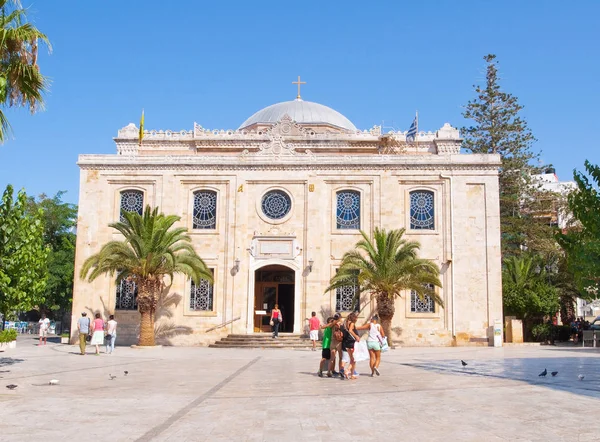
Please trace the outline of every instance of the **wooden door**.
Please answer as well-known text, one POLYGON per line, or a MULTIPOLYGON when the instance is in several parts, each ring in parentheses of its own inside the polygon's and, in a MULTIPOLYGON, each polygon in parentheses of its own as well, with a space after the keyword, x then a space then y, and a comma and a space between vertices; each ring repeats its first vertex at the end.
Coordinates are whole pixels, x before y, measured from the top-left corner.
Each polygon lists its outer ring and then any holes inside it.
POLYGON ((268 283, 262 282, 256 284, 255 299, 255 311, 264 311, 266 314, 255 314, 254 323, 254 332, 271 332, 270 320, 271 312, 274 307, 274 305, 278 303, 278 283, 268 283))

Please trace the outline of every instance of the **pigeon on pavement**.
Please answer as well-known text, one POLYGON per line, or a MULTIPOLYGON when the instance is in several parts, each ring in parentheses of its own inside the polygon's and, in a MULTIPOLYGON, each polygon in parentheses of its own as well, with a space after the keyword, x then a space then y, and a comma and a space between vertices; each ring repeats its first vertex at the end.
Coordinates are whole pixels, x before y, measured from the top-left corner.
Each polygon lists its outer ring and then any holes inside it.
POLYGON ((461 360, 461 363, 463 367, 467 366, 468 364, 463 360, 461 360))
POLYGON ((12 390, 18 387, 17 385, 13 384, 8 384, 10 385, 6 385, 6 388, 10 389, 11 390, 12 390))
POLYGON ((558 373, 558 371, 555 371, 551 372, 552 377, 555 377, 558 373))
POLYGON ((585 376, 581 374, 580 375, 579 373, 578 378, 580 381, 584 380, 585 376))
POLYGON ((124 371, 124 375, 127 376, 129 372, 128 371, 124 371))
POLYGON ((547 375, 547 369, 546 369, 537 376, 544 377, 547 375))
POLYGON ((113 380, 117 377, 116 375, 114 376, 111 374, 109 374, 109 380, 113 380))

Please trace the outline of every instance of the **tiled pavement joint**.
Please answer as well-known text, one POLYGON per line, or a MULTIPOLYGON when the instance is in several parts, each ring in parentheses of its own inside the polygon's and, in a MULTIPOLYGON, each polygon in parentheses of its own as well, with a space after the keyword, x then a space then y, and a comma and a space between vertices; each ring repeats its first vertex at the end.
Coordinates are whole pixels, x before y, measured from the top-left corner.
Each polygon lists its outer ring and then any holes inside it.
POLYGON ((158 436, 196 407, 216 393, 239 375, 257 362, 260 358, 260 356, 255 358, 219 383, 206 392, 201 395, 189 404, 172 415, 163 423, 153 428, 137 439, 137 442, 144 442, 149 441, 158 436))

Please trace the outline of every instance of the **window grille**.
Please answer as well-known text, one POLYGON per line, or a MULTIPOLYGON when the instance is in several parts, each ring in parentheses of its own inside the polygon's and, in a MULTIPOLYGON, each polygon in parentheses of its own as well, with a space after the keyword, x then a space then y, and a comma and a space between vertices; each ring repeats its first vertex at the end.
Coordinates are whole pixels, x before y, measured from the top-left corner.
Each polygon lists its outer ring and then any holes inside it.
POLYGON ((190 289, 190 310, 197 311, 213 311, 214 293, 214 285, 207 280, 201 279, 199 285, 196 285, 192 279, 190 289))
MULTIPOLYGON (((426 295, 421 299, 413 289, 411 292, 411 312, 416 313, 435 313, 435 303, 430 296, 426 295)), ((435 289, 433 285, 427 285, 431 290, 435 289)))
MULTIPOLYGON (((336 290, 336 312, 350 312, 355 310, 357 306, 359 301, 360 290, 357 279, 355 284, 346 286, 338 287, 336 290)), ((357 277, 359 272, 356 272, 357 277)))
POLYGON ((137 310, 137 299, 138 291, 137 286, 135 282, 124 279, 120 283, 116 288, 116 300, 115 309, 120 310, 137 310))

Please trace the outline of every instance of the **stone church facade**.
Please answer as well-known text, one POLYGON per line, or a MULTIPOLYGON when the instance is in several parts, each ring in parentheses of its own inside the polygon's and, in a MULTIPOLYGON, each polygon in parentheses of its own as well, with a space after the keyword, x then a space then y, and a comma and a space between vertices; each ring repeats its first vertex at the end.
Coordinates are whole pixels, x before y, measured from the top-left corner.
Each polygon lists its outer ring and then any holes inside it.
MULTIPOLYGON (((311 312, 352 311, 358 288, 351 286, 329 293, 323 293, 345 254, 360 238, 359 230, 371 233, 375 227, 406 229, 405 238, 421 242, 420 257, 433 260, 440 268, 444 307, 408 292, 396 300, 395 341, 401 345, 489 345, 494 320, 502 320, 498 168, 501 162, 497 155, 460 154, 460 132, 446 123, 437 132, 418 133, 414 142, 407 142, 406 133, 382 133, 379 127, 361 132, 345 117, 329 107, 299 99, 272 105, 254 114, 236 130, 208 130, 195 123, 191 131, 146 131, 140 146, 137 126, 130 124, 117 132, 115 155, 80 155, 80 196, 75 275, 79 274, 82 263, 105 243, 120 237, 107 225, 120 219, 121 210, 140 211, 145 205, 158 206, 163 213, 181 216, 180 226, 187 227, 194 247, 215 275, 213 284, 204 281, 197 286, 181 274, 175 277, 157 319, 159 341, 175 345, 206 345, 230 333, 252 334, 269 331, 269 312, 277 302, 283 313, 282 332, 303 333, 311 312)), ((73 303, 73 331, 81 311, 115 314, 119 325, 119 344, 135 343, 139 318, 136 308, 136 286, 125 281, 118 286, 107 275, 89 283, 76 278, 73 303)), ((366 318, 375 306, 366 294, 359 294, 366 318)))

